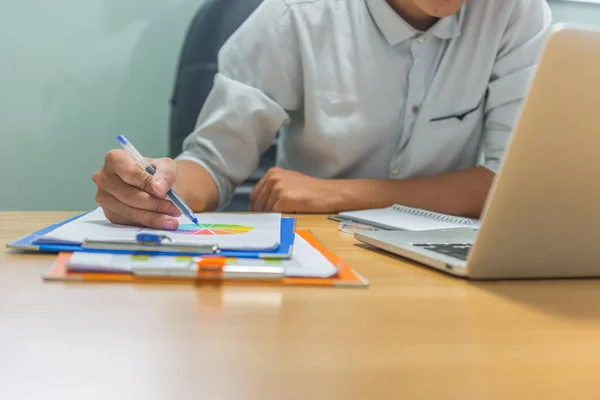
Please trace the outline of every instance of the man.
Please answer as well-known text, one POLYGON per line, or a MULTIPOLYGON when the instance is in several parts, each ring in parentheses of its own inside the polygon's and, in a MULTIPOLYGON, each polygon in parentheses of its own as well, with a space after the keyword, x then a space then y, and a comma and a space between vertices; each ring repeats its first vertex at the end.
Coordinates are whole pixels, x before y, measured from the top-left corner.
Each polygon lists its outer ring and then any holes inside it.
POLYGON ((445 213, 475 217, 480 215, 531 79, 550 24, 550 7, 542 0, 298 0, 265 0, 223 47, 219 56, 220 69, 213 89, 199 117, 196 129, 184 142, 184 151, 175 161, 167 159, 154 160, 158 171, 153 178, 143 172, 125 152, 114 150, 107 155, 105 165, 93 178, 98 187, 97 201, 112 222, 175 230, 177 211, 163 196, 176 181, 178 194, 196 211, 220 209, 227 204, 236 185, 245 180, 255 169, 261 156, 280 129, 278 165, 264 176, 250 195, 252 211, 331 213, 344 210, 383 207, 396 203, 445 213))

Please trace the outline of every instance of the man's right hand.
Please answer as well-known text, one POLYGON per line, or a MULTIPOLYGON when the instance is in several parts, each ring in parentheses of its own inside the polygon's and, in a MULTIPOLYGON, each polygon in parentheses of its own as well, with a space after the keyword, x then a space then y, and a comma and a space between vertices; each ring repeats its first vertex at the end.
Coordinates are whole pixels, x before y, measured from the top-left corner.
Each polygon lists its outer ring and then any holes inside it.
POLYGON ((174 160, 167 158, 149 160, 155 169, 155 175, 151 175, 141 169, 133 158, 125 150, 112 150, 106 154, 104 166, 92 178, 98 189, 95 199, 102 208, 108 220, 116 224, 132 225, 141 226, 164 230, 175 230, 178 226, 177 217, 181 215, 180 211, 166 197, 166 193, 175 183, 177 175, 177 166, 174 160))

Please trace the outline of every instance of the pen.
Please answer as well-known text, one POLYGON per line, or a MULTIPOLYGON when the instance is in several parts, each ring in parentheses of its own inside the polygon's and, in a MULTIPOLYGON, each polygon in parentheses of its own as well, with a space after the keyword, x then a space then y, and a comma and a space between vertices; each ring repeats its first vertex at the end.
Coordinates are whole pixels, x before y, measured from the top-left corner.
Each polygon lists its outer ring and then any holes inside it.
MULTIPOLYGON (((120 144, 128 153, 132 155, 140 167, 148 173, 152 175, 155 175, 155 170, 146 159, 123 135, 119 135, 118 140, 120 144)), ((198 220, 191 209, 184 203, 174 191, 172 188, 167 192, 167 196, 181 212, 184 215, 191 220, 194 224, 198 225, 198 220)))

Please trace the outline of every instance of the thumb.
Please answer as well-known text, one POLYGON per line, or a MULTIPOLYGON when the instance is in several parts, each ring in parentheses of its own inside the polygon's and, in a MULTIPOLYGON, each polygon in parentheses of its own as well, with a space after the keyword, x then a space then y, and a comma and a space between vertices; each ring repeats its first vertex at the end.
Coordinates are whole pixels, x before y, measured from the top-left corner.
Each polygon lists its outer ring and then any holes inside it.
POLYGON ((155 169, 155 173, 151 183, 152 190, 155 196, 161 198, 165 198, 168 191, 174 186, 177 175, 177 169, 176 162, 169 158, 162 158, 150 161, 155 169))

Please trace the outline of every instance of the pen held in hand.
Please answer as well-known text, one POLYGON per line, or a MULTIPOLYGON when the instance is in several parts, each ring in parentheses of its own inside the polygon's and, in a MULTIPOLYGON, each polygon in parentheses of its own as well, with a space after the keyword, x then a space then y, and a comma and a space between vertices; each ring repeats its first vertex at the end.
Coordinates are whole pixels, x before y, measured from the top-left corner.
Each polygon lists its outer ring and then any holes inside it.
MULTIPOLYGON (((131 143, 124 135, 119 135, 118 140, 120 144, 136 161, 141 168, 151 175, 154 175, 156 171, 152 166, 131 143)), ((166 195, 169 200, 178 208, 180 212, 193 222, 194 224, 198 225, 198 219, 188 205, 177 195, 173 189, 169 189, 166 195)))

